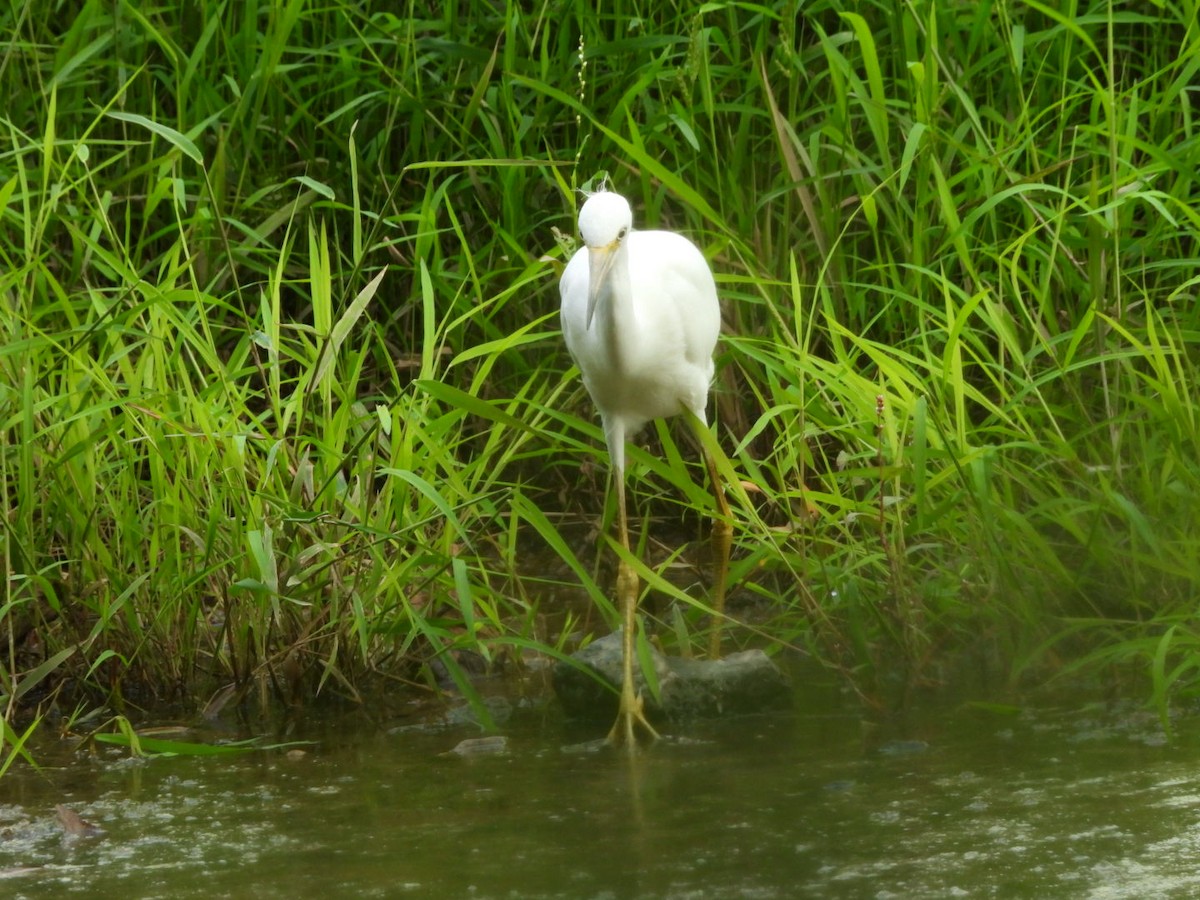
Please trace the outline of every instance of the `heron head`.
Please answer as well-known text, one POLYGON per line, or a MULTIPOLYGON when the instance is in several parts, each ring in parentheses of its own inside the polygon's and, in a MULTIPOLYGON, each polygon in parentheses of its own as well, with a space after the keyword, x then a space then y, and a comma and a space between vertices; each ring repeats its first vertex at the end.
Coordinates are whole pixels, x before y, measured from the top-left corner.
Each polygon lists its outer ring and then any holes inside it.
POLYGON ((618 194, 607 191, 600 191, 590 195, 579 211, 579 230, 589 254, 589 285, 586 324, 590 328, 596 307, 623 241, 632 229, 632 211, 626 199, 618 194))
POLYGON ((609 191, 600 191, 590 194, 580 210, 578 220, 580 233, 585 244, 592 249, 607 247, 619 242, 632 227, 632 213, 628 201, 620 195, 609 191))

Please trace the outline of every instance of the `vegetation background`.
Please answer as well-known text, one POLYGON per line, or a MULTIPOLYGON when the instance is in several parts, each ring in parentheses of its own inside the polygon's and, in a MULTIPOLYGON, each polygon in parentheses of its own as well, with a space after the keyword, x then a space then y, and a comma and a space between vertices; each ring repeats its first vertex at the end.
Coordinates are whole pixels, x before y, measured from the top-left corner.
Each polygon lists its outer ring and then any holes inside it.
MULTIPOLYGON (((964 657, 1012 677, 1088 665, 1136 675, 1163 715, 1200 685, 1200 407, 1197 403, 1200 259, 1200 33, 1195 2, 874 2, 544 3, 12 2, 0 10, 0 464, 4 733, 10 756, 56 705, 73 722, 101 703, 122 710, 172 700, 193 709, 254 695, 291 701, 451 680, 470 696, 469 659, 516 666, 527 652, 560 653, 571 633, 604 631, 589 607, 612 619, 602 439, 557 330, 557 279, 582 186, 605 170, 643 223, 686 231, 713 262, 724 304, 714 438, 735 487, 732 642, 806 649, 874 704, 950 677, 964 657)), ((709 628, 697 539, 711 508, 694 451, 660 426, 633 457, 635 501, 660 638, 682 653, 709 628)))

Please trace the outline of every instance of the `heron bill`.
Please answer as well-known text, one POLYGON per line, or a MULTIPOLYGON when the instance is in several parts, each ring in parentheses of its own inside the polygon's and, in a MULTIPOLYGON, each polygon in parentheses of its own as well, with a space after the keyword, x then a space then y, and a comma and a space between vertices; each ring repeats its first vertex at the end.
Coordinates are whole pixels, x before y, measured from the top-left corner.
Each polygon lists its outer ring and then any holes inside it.
POLYGON ((590 330, 597 304, 605 282, 617 258, 617 251, 620 245, 619 239, 605 246, 597 247, 588 247, 589 279, 588 296, 586 314, 586 328, 590 330))

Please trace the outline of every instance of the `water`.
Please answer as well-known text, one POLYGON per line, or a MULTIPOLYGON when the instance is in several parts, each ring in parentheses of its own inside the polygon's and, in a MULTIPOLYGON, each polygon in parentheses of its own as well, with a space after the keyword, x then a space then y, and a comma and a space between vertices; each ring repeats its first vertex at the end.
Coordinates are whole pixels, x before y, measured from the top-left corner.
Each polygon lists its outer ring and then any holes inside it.
POLYGON ((582 736, 543 716, 518 711, 507 724, 508 754, 465 758, 439 755, 479 732, 466 728, 425 731, 336 722, 312 726, 315 743, 301 759, 279 751, 232 758, 177 758, 135 762, 109 750, 35 775, 15 771, 0 782, 0 894, 17 897, 320 897, 575 898, 993 897, 1150 898, 1200 895, 1200 728, 1186 720, 1168 743, 1153 719, 1131 706, 1107 707, 1077 703, 1005 714, 955 703, 917 711, 902 725, 865 727, 857 709, 833 702, 789 716, 708 723, 637 757, 562 749, 582 736), (54 805, 67 804, 106 831, 100 838, 66 838, 54 805))

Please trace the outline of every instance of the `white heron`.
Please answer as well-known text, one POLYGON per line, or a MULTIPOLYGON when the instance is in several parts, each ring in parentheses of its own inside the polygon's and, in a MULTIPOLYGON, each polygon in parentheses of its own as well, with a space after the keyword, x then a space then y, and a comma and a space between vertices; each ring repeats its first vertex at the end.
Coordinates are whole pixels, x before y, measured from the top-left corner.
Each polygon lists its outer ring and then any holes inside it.
MULTIPOLYGON (((683 235, 661 230, 634 231, 630 203, 617 193, 602 190, 589 195, 579 212, 578 223, 584 246, 573 255, 560 279, 561 321, 565 341, 602 420, 618 502, 619 543, 628 552, 630 547, 625 498, 625 442, 649 421, 689 411, 699 427, 706 427, 708 390, 714 374, 713 352, 720 332, 720 309, 713 275, 701 251, 683 235)), ((622 620, 623 673, 618 717, 607 739, 614 745, 636 746, 635 726, 641 726, 651 739, 658 736, 644 716, 641 696, 635 692, 633 669, 638 577, 623 557, 618 567, 617 594, 622 620)), ((715 570, 712 606, 716 614, 711 640, 710 655, 718 655, 732 527, 727 503, 713 458, 704 454, 718 507, 711 534, 715 570)))

